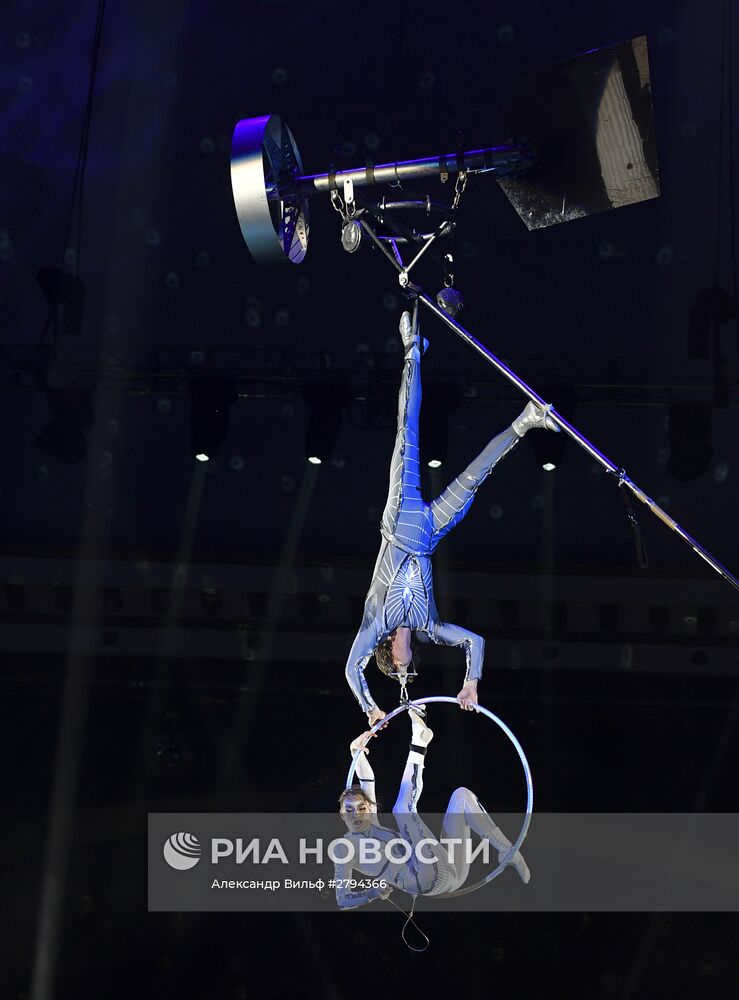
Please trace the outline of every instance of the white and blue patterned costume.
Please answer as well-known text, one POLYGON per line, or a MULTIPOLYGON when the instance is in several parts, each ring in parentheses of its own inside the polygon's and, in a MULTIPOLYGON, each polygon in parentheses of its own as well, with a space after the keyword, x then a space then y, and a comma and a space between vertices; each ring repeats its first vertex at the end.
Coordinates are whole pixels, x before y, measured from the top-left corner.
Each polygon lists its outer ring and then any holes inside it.
POLYGON ((521 439, 512 426, 493 438, 472 463, 431 503, 424 502, 420 490, 419 419, 422 392, 420 367, 421 355, 417 335, 414 342, 407 345, 399 396, 398 425, 390 472, 390 489, 381 522, 382 543, 365 603, 362 625, 353 643, 346 666, 346 678, 361 708, 367 713, 376 708, 364 675, 365 667, 377 647, 400 625, 425 634, 433 643, 464 647, 466 661, 465 681, 481 678, 484 647, 484 638, 459 626, 441 621, 434 601, 431 556, 439 542, 466 514, 482 481, 489 475, 493 468, 521 439))
MULTIPOLYGON (((358 871, 363 877, 385 882, 391 889, 399 889, 413 896, 426 895, 434 896, 456 891, 466 882, 470 871, 469 851, 473 832, 493 846, 501 863, 507 856, 511 843, 469 788, 459 787, 452 793, 443 819, 441 836, 437 838, 418 813, 418 804, 422 793, 426 747, 411 742, 397 798, 393 808, 393 817, 397 830, 380 825, 377 813, 374 772, 365 753, 359 753, 355 764, 360 794, 370 807, 369 826, 361 832, 349 832, 345 838, 352 842, 355 858, 360 857, 360 840, 367 838, 382 842, 381 857, 368 863, 356 860, 335 864, 336 900, 342 909, 351 909, 368 903, 382 895, 381 887, 350 889, 354 870, 358 871), (403 841, 413 850, 423 842, 423 856, 428 863, 420 863, 417 854, 410 853, 407 861, 392 848, 399 847, 398 841, 403 841), (443 840, 455 843, 458 847, 449 853, 443 840)), ((517 852, 509 861, 526 884, 531 874, 521 854, 517 852)))

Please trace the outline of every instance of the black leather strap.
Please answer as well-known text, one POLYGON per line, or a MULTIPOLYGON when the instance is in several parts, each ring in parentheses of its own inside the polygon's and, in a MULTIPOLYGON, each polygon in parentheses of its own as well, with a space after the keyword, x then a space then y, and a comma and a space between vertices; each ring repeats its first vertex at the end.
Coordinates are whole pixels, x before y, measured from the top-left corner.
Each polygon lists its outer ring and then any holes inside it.
POLYGON ((634 537, 636 557, 640 568, 644 569, 648 568, 648 555, 642 533, 626 488, 621 484, 619 489, 624 500, 628 519, 633 531, 634 537))

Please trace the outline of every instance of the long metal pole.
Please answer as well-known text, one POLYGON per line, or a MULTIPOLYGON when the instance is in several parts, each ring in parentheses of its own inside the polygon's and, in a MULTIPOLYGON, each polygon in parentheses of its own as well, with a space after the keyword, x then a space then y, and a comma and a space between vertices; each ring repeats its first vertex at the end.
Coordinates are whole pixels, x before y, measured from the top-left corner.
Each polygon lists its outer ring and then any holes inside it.
POLYGON ((344 180, 351 180, 354 186, 360 187, 378 184, 399 183, 413 179, 454 173, 490 170, 501 176, 516 172, 533 162, 533 150, 529 142, 522 142, 408 161, 402 161, 374 166, 370 165, 320 174, 296 176, 274 193, 275 197, 283 196, 286 189, 304 195, 343 189, 344 180))
MULTIPOLYGON (((603 454, 561 415, 551 408, 549 415, 565 433, 585 450, 607 471, 618 476, 619 485, 627 487, 635 497, 647 506, 655 516, 682 538, 690 547, 739 592, 739 580, 628 477, 623 470, 603 454)), ((432 312, 472 347, 525 395, 539 405, 544 406, 545 402, 537 393, 454 319, 441 309, 435 301, 423 292, 419 292, 418 299, 432 312)))
MULTIPOLYGON (((624 486, 668 527, 681 537, 688 545, 739 592, 739 580, 671 517, 651 498, 627 476, 624 470, 609 459, 564 418, 552 408, 548 414, 567 435, 583 448, 608 472, 617 476, 620 486, 624 486)), ((545 406, 546 402, 524 381, 436 303, 417 286, 412 287, 419 301, 475 350, 480 355, 526 396, 540 406, 545 406)), ((400 274, 404 274, 404 268, 377 238, 371 226, 362 218, 361 226, 400 274)))

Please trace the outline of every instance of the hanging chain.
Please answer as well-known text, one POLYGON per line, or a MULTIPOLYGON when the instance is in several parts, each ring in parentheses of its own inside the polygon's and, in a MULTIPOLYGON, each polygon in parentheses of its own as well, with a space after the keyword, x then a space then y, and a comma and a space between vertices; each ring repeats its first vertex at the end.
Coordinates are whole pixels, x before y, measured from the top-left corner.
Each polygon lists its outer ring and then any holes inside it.
MULTIPOLYGON (((456 212, 462 196, 466 188, 468 176, 467 171, 461 170, 457 176, 451 210, 456 212)), ((454 274, 452 270, 453 264, 453 254, 450 252, 444 255, 445 265, 445 271, 444 284, 446 288, 452 288, 454 285, 454 274)))
POLYGON ((342 198, 338 191, 334 189, 330 194, 330 198, 332 206, 337 212, 343 216, 347 215, 346 214, 344 203, 342 198))
POLYGON ((407 690, 408 674, 399 674, 398 679, 401 687, 400 704, 403 705, 407 705, 410 700, 407 690))
POLYGON ((455 185, 454 195, 452 205, 451 207, 453 211, 457 209, 461 198, 465 190, 467 182, 467 172, 463 170, 458 173, 455 185))
POLYGON ((444 280, 444 285, 446 288, 450 288, 454 286, 454 274, 452 270, 453 264, 453 254, 451 252, 444 254, 444 262, 445 260, 444 269, 445 273, 444 280))

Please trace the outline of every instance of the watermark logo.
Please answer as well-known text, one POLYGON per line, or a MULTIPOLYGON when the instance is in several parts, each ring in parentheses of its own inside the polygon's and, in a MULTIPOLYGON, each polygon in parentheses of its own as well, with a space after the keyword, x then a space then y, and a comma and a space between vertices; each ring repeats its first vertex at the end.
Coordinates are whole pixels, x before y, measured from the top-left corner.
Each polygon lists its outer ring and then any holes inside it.
POLYGON ((202 851, 199 841, 194 835, 188 833, 180 832, 169 837, 164 845, 163 852, 165 860, 172 868, 182 871, 193 868, 199 862, 202 851))

